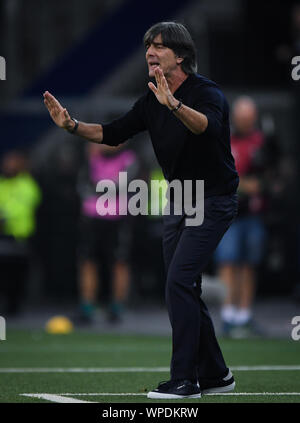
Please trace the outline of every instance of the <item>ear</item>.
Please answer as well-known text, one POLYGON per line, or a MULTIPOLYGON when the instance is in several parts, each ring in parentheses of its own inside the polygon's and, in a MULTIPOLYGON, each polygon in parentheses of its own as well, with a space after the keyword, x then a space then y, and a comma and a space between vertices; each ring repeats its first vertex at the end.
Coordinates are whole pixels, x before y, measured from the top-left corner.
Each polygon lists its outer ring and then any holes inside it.
POLYGON ((177 56, 176 59, 177 64, 181 64, 183 62, 184 58, 180 57, 177 56))

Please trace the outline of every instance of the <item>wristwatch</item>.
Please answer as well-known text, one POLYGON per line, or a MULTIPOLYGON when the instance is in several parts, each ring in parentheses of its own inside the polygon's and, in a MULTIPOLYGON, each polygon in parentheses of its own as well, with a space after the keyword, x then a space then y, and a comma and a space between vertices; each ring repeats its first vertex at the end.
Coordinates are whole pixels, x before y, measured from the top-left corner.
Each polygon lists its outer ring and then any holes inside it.
POLYGON ((179 110, 182 105, 182 103, 179 99, 179 102, 177 106, 174 108, 170 110, 173 112, 177 112, 175 111, 179 110))
POLYGON ((79 123, 77 119, 73 118, 70 118, 74 121, 75 125, 73 128, 74 129, 67 129, 68 132, 72 134, 74 134, 76 131, 78 127, 79 123))

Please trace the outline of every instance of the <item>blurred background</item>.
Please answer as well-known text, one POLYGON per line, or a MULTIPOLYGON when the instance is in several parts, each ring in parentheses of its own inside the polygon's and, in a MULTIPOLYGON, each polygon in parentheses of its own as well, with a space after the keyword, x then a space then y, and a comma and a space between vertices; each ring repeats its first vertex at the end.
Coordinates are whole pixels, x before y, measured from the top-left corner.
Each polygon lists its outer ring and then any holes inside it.
MULTIPOLYGON (((141 134, 116 151, 88 147, 86 142, 55 127, 43 103, 42 93, 48 89, 68 110, 70 115, 87 122, 107 122, 127 111, 136 99, 146 91, 148 78, 142 38, 146 30, 157 21, 176 20, 187 25, 197 46, 199 73, 217 82, 227 96, 232 112, 233 152, 244 183, 239 192, 242 206, 242 218, 254 216, 261 230, 253 242, 249 241, 247 258, 260 250, 256 258, 244 263, 247 267, 246 281, 236 283, 246 285, 246 307, 268 334, 286 335, 290 329, 290 320, 296 314, 300 304, 299 139, 300 82, 292 79, 292 57, 300 55, 300 1, 219 0, 153 1, 146 4, 136 0, 51 0, 0 0, 0 55, 6 59, 6 80, 0 80, 0 161, 0 314, 15 324, 34 325, 47 316, 59 313, 67 314, 76 324, 108 330, 170 331, 164 307, 164 272, 161 251, 161 216, 140 216, 123 219, 99 219, 91 211, 98 178, 117 180, 118 172, 126 170, 131 178, 140 178, 149 181, 162 178, 147 134, 141 134), (239 148, 244 139, 249 153, 239 148)), ((235 265, 216 258, 208 265, 203 279, 204 295, 215 317, 217 330, 224 330, 225 317, 220 314, 232 282, 230 273, 235 265)))

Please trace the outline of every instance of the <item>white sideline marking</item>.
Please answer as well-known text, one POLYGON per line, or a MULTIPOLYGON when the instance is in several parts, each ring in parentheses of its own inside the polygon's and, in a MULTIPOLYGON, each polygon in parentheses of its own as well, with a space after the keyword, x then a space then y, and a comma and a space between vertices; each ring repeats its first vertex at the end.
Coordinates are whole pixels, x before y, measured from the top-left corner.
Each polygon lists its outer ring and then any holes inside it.
POLYGON ((63 396, 59 394, 21 394, 19 395, 31 397, 48 400, 49 401, 59 403, 90 403, 94 401, 88 401, 80 400, 64 396, 63 396))
MULTIPOLYGON (((57 395, 78 396, 145 396, 148 394, 146 393, 61 393, 57 395)), ((229 396, 250 395, 272 395, 276 396, 281 395, 300 395, 300 392, 282 392, 284 393, 270 392, 252 393, 246 392, 240 392, 236 393, 215 393, 205 394, 205 396, 208 395, 225 395, 229 396)))
POLYGON ((170 368, 166 367, 159 367, 155 368, 151 367, 147 368, 141 367, 121 367, 119 368, 0 368, 0 373, 108 373, 131 372, 168 372, 170 368))
MULTIPOLYGON (((159 372, 169 372, 169 367, 115 367, 111 368, 107 367, 101 368, 53 368, 0 368, 0 373, 110 373, 133 372, 148 372, 152 373, 159 372)), ((291 371, 300 370, 300 365, 281 365, 267 366, 264 365, 260 366, 229 366, 232 371, 291 371)))
POLYGON ((274 371, 289 370, 300 370, 300 365, 259 365, 257 366, 227 366, 233 371, 271 371, 276 370, 274 371))
POLYGON ((238 393, 215 393, 205 394, 207 395, 218 396, 216 395, 235 396, 299 396, 300 394, 300 392, 269 392, 253 393, 242 392, 238 393))
MULTIPOLYGON (((92 403, 96 401, 86 401, 75 399, 70 397, 70 395, 75 396, 146 396, 148 393, 70 393, 52 394, 40 393, 36 394, 32 393, 25 393, 19 395, 30 397, 47 400, 52 402, 61 403, 92 403)), ((261 393, 253 392, 240 392, 238 393, 212 393, 206 395, 213 396, 299 396, 300 392, 259 392, 261 393)))

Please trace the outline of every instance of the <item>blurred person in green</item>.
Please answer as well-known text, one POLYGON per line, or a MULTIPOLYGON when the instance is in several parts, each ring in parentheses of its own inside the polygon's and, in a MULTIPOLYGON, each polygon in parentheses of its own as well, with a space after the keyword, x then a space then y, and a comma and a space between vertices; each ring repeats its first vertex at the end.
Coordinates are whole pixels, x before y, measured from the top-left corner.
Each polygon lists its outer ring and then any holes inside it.
POLYGON ((1 282, 0 289, 4 292, 4 296, 6 300, 5 304, 0 304, 1 312, 7 314, 14 314, 18 312, 20 308, 20 304, 24 291, 24 287, 28 274, 30 258, 30 240, 34 233, 36 224, 35 217, 35 211, 41 200, 41 192, 38 185, 28 170, 28 165, 26 157, 23 152, 15 150, 5 153, 1 161, 0 188, 0 264, 1 282))
POLYGON ((160 301, 163 297, 165 286, 165 272, 163 258, 162 242, 161 239, 163 231, 163 211, 167 203, 166 193, 168 186, 162 171, 156 163, 149 165, 144 163, 143 170, 143 174, 139 176, 146 181, 148 186, 148 213, 144 215, 135 216, 135 223, 133 226, 133 237, 132 268, 133 282, 139 292, 139 296, 144 301, 156 302, 160 301))

